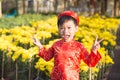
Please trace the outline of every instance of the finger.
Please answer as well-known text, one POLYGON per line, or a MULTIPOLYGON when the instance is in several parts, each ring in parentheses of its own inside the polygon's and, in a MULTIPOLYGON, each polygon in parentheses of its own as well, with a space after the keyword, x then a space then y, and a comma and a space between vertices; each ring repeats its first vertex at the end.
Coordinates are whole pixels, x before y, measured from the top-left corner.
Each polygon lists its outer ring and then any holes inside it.
POLYGON ((35 42, 39 40, 35 37, 33 37, 33 39, 35 42))
POLYGON ((98 36, 97 35, 95 40, 97 41, 98 40, 98 36))
POLYGON ((97 42, 100 43, 105 39, 103 37, 102 39, 97 42))
POLYGON ((96 43, 98 39, 98 36, 96 36, 94 43, 96 43))
POLYGON ((37 38, 33 37, 33 40, 36 41, 36 39, 37 38))
POLYGON ((36 39, 37 38, 31 36, 29 37, 35 41, 36 39))

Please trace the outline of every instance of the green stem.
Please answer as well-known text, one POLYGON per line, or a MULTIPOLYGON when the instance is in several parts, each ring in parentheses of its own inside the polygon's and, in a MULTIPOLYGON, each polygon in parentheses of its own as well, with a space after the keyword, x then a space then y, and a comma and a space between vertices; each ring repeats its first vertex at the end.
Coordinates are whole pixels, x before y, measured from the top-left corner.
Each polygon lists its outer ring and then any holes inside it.
POLYGON ((16 80, 18 80, 18 62, 16 60, 16 80))
POLYGON ((29 80, 31 80, 31 59, 29 62, 29 80))
POLYGON ((2 58, 2 71, 1 80, 4 80, 4 55, 5 53, 3 51, 2 58))
POLYGON ((89 67, 89 80, 92 80, 92 69, 93 68, 89 67))

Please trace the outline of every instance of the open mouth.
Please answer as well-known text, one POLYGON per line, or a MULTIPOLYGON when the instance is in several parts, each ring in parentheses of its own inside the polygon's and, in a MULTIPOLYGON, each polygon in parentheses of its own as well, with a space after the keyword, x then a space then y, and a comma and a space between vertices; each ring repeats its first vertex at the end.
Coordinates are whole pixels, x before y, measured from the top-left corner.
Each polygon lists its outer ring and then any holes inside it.
POLYGON ((70 38, 70 35, 63 35, 63 38, 66 40, 70 38))

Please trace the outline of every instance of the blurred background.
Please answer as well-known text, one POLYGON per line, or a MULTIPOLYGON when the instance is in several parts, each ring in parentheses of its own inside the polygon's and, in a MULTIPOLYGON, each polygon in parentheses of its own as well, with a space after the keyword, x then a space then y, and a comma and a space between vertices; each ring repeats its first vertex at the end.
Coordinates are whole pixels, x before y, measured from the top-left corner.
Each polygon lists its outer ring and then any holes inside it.
POLYGON ((72 10, 79 14, 78 15, 80 19, 79 29, 75 36, 75 39, 81 42, 87 49, 90 52, 93 43, 96 36, 100 37, 99 38, 99 39, 104 38, 104 40, 101 44, 101 48, 99 49, 100 55, 101 53, 102 58, 98 64, 93 68, 89 68, 83 61, 81 61, 80 68, 80 80, 120 80, 120 68, 119 70, 120 64, 120 11, 120 0, 0 0, 0 80, 50 80, 50 74, 52 70, 54 60, 53 59, 48 62, 45 61, 37 55, 38 51, 38 49, 33 43, 32 37, 37 37, 41 42, 47 49, 57 40, 59 39, 59 36, 57 26, 57 17, 59 13, 65 10, 72 10))
POLYGON ((120 16, 120 0, 0 0, 0 12, 1 16, 5 14, 12 13, 12 11, 15 15, 14 10, 16 11, 18 15, 29 13, 58 13, 64 10, 73 10, 79 13, 79 14, 83 14, 87 16, 90 15, 94 15, 92 14, 98 13, 102 15, 110 16, 114 17, 112 16, 120 16))

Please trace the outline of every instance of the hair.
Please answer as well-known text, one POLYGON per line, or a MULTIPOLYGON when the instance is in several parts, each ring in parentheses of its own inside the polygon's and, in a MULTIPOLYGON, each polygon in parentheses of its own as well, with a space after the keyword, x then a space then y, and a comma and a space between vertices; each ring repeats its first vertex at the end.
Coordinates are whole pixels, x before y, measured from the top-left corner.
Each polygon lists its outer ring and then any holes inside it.
POLYGON ((70 20, 72 20, 77 27, 77 22, 73 17, 65 15, 66 16, 63 16, 59 18, 57 23, 58 27, 62 25, 63 25, 64 22, 70 20))

